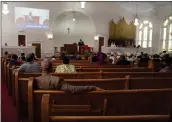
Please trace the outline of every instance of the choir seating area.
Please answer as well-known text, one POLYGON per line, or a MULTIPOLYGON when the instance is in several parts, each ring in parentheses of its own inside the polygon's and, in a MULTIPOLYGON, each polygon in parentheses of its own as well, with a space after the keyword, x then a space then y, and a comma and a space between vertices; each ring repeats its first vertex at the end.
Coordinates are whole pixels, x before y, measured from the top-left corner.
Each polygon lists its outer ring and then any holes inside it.
MULTIPOLYGON (((52 73, 52 75, 57 76, 64 78, 64 81, 73 85, 94 85, 100 87, 106 91, 96 91, 80 94, 76 94, 64 93, 63 91, 53 90, 39 90, 34 87, 35 77, 40 76, 40 73, 18 73, 17 67, 12 67, 8 64, 8 60, 4 59, 1 66, 2 85, 7 88, 7 94, 11 97, 12 105, 15 109, 17 114, 17 122, 23 121, 24 122, 55 122, 70 121, 91 122, 95 121, 112 122, 145 122, 149 121, 154 122, 170 122, 170 115, 172 111, 172 73, 161 73, 155 72, 154 62, 150 60, 147 64, 149 64, 145 67, 134 67, 131 65, 123 66, 108 64, 97 66, 93 63, 86 60, 71 60, 71 64, 76 66, 77 73, 52 73)), ((55 71, 56 66, 63 62, 60 60, 56 60, 53 64, 53 68, 55 71)), ((41 60, 36 62, 40 62, 41 60)))

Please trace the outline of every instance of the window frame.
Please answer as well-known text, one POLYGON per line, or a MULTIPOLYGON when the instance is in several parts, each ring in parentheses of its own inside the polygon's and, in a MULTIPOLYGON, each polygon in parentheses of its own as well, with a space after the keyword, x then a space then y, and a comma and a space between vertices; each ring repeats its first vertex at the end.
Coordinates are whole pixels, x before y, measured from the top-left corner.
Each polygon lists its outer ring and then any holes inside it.
POLYGON ((138 42, 137 40, 138 44, 139 45, 143 48, 148 48, 152 47, 152 42, 153 30, 153 26, 152 22, 151 22, 147 20, 143 20, 145 21, 141 21, 143 22, 139 24, 138 29, 138 42), (146 36, 147 39, 145 41, 145 33, 147 33, 146 36), (144 30, 147 26, 147 32, 144 31, 144 30), (140 38, 140 31, 142 34, 140 38), (146 45, 144 45, 145 42, 146 45))
POLYGON ((163 33, 162 36, 161 49, 163 50, 167 50, 168 51, 172 50, 172 34, 171 36, 172 30, 172 15, 171 15, 167 17, 166 18, 163 22, 162 33, 163 33), (164 30, 166 27, 166 36, 164 36, 164 30), (171 48, 169 47, 171 44, 171 48), (166 24, 164 23, 167 22, 166 24), (165 47, 164 45, 165 43, 165 47))

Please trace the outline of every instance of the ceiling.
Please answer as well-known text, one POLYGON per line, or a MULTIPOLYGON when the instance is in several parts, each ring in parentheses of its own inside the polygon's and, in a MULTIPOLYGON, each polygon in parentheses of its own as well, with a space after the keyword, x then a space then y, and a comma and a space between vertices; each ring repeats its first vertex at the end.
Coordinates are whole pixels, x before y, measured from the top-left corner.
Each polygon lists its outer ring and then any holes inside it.
POLYGON ((137 9, 138 13, 145 13, 153 11, 157 8, 162 7, 167 5, 172 4, 172 2, 118 2, 121 6, 122 7, 126 10, 132 13, 136 13, 136 7, 138 4, 138 11, 137 9))
POLYGON ((95 26, 91 19, 90 18, 84 14, 80 12, 72 11, 66 11, 64 12, 58 16, 55 22, 56 23, 54 28, 53 30, 55 30, 57 34, 61 35, 65 35, 68 34, 68 29, 70 29, 70 34, 75 35, 81 34, 82 36, 82 34, 87 35, 94 34, 95 32, 95 26), (75 21, 73 21, 73 18, 75 18, 75 21))

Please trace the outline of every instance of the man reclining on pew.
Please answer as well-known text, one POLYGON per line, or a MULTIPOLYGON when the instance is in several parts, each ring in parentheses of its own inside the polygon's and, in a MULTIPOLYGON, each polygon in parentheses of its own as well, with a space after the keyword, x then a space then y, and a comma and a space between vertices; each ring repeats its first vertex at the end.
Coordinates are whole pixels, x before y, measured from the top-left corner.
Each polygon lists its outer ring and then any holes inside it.
POLYGON ((91 91, 101 91, 104 90, 100 88, 95 86, 74 86, 64 82, 63 79, 59 78, 60 77, 52 76, 51 74, 52 70, 52 66, 53 66, 51 61, 48 59, 44 59, 41 63, 42 72, 42 76, 38 77, 36 77, 36 87, 38 87, 38 89, 51 90, 61 90, 65 92, 75 93, 79 93, 91 91))

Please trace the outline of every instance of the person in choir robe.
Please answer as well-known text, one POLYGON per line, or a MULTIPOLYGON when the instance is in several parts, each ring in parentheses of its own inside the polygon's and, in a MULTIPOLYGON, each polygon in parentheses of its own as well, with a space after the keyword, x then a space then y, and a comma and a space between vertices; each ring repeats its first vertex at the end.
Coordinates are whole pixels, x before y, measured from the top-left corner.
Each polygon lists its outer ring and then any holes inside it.
POLYGON ((56 67, 55 73, 75 73, 76 72, 75 67, 74 65, 69 64, 69 57, 68 59, 65 55, 65 57, 63 57, 63 64, 56 67))
POLYGON ((13 54, 12 56, 12 60, 10 62, 11 67, 12 66, 16 65, 20 65, 21 64, 17 61, 18 57, 16 54, 13 54))
POLYGON ((49 59, 45 59, 41 62, 42 76, 38 77, 36 77, 36 83, 35 81, 34 85, 37 89, 50 90, 61 90, 65 92, 74 93, 80 93, 92 91, 101 91, 104 90, 100 88, 95 86, 77 86, 71 85, 65 82, 64 81, 64 80, 59 77, 55 76, 52 76, 51 74, 52 70, 52 66, 53 66, 51 61, 49 59))
POLYGON ((112 42, 111 45, 111 47, 116 47, 115 42, 112 42))
POLYGON ((23 63, 19 69, 19 73, 35 73, 33 72, 38 73, 40 72, 40 69, 39 64, 34 61, 34 55, 32 53, 28 53, 30 54, 27 54, 26 58, 26 62, 24 64, 23 63))
POLYGON ((115 60, 115 58, 113 54, 111 54, 109 58, 111 64, 114 64, 115 60))
POLYGON ((117 65, 130 65, 130 62, 125 59, 127 58, 123 55, 121 55, 118 60, 116 64, 117 65))

